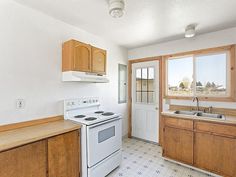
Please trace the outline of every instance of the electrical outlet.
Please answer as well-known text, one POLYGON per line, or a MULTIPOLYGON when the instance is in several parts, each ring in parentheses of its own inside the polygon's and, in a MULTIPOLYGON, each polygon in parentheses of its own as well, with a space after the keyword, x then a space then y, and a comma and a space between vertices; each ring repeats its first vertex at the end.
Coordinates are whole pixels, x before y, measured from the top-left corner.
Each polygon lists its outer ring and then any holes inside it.
POLYGON ((24 109, 25 107, 25 100, 23 99, 17 99, 16 102, 16 109, 24 109))

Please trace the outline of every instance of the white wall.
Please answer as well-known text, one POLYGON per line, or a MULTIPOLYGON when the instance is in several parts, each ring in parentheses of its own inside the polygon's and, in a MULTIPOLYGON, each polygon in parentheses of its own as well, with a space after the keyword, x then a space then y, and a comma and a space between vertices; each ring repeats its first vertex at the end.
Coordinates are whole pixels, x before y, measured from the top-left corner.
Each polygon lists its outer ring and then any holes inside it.
POLYGON ((6 124, 51 116, 59 115, 63 115, 63 107, 62 100, 68 98, 88 96, 99 96, 104 109, 122 113, 124 117, 123 130, 124 136, 127 132, 127 104, 118 104, 118 63, 127 64, 127 50, 101 38, 48 16, 40 12, 16 3, 11 0, 2 0, 0 3, 0 81, 0 124, 6 124), (103 84, 85 83, 65 83, 61 82, 61 46, 63 42, 71 38, 79 40, 107 50, 107 67, 110 83, 103 84), (26 105, 24 110, 16 110, 16 99, 21 98, 26 99, 26 105))
MULTIPOLYGON (((188 39, 184 38, 180 40, 171 41, 169 42, 152 45, 147 46, 138 48, 132 49, 128 51, 128 56, 130 60, 133 59, 143 58, 147 57, 160 56, 164 55, 177 53, 201 49, 215 47, 232 44, 236 44, 236 27, 224 30, 196 36, 196 37, 188 39)), ((226 108, 235 108, 236 110, 236 103, 234 102, 226 102, 228 103, 220 102, 200 102, 201 107, 202 106, 210 106, 226 108)), ((176 100, 170 100, 171 105, 172 104, 183 105, 194 105, 194 107, 196 103, 192 103, 192 101, 176 100)), ((168 110, 168 105, 164 103, 164 108, 168 110)))

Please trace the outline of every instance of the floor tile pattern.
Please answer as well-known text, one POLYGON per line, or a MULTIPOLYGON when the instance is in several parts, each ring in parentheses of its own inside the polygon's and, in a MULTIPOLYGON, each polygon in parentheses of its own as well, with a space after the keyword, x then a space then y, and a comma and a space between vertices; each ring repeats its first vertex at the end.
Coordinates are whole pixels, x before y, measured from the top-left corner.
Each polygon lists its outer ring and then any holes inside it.
POLYGON ((211 176, 194 170, 189 168, 187 168, 165 160, 161 157, 161 152, 162 150, 160 146, 142 141, 135 139, 129 139, 127 138, 123 140, 122 155, 122 162, 121 166, 116 169, 110 174, 106 177, 207 177, 211 176))

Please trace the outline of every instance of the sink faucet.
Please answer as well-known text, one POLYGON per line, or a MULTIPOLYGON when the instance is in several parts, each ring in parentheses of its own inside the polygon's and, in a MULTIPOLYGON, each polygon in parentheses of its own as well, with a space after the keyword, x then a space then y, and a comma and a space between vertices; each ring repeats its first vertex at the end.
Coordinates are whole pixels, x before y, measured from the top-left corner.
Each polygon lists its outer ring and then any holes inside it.
POLYGON ((192 99, 193 103, 196 99, 197 105, 197 111, 201 111, 199 109, 199 101, 198 97, 193 97, 193 101, 192 99))

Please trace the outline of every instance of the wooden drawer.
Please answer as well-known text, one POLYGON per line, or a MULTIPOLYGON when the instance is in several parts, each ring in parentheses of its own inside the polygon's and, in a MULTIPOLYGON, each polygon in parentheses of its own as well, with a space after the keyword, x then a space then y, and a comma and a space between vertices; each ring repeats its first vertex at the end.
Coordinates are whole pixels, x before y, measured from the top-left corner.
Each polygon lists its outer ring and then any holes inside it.
POLYGON ((236 137, 236 126, 234 125, 230 125, 218 123, 205 122, 201 121, 196 121, 194 125, 196 126, 194 128, 196 131, 207 132, 213 133, 219 135, 223 135, 227 136, 236 137))
POLYGON ((190 130, 193 130, 193 120, 188 120, 180 118, 166 117, 164 117, 164 120, 165 126, 175 127, 178 128, 190 130))

